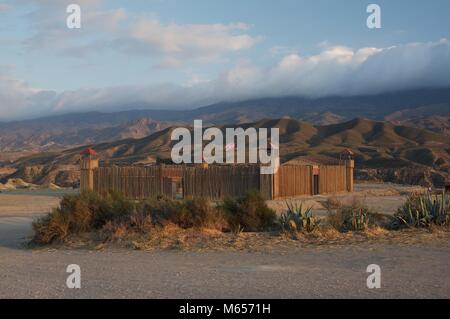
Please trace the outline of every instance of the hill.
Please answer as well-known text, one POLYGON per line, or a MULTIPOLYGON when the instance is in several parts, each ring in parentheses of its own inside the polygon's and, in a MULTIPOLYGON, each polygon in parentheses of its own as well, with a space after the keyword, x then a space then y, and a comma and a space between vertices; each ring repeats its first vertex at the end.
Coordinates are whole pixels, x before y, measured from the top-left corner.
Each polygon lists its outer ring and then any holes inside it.
MULTIPOLYGON (((355 157, 358 168, 358 176, 362 179, 377 179, 423 185, 440 184, 448 177, 450 170, 450 142, 447 136, 422 129, 392 124, 393 123, 357 118, 340 124, 324 125, 315 125, 301 121, 286 118, 275 120, 265 120, 239 125, 241 127, 271 128, 277 126, 280 130, 280 152, 282 163, 301 157, 307 157, 319 160, 336 160, 343 149, 350 148, 355 151, 355 157)), ((61 151, 43 153, 24 157, 16 161, 11 165, 18 171, 2 179, 20 178, 29 183, 42 184, 54 183, 64 187, 77 182, 79 154, 86 146, 61 151)), ((167 128, 141 139, 128 139, 112 142, 88 145, 99 153, 102 160, 114 164, 148 164, 157 160, 170 161, 170 154, 173 143, 170 138, 173 128, 167 128)), ((223 130, 226 126, 220 126, 223 130)))
POLYGON ((407 109, 393 113, 385 117, 387 120, 397 124, 420 127, 437 132, 446 134, 450 134, 450 102, 434 105, 430 105, 413 109, 407 109))
POLYGON ((341 123, 356 117, 390 121, 396 124, 425 128, 442 133, 448 133, 450 114, 450 87, 441 89, 425 89, 367 96, 331 97, 313 99, 298 97, 264 98, 253 100, 233 102, 223 102, 191 110, 135 110, 109 113, 93 112, 61 115, 29 120, 0 123, 0 151, 31 151, 35 152, 50 151, 57 151, 82 145, 114 141, 129 138, 141 138, 165 128, 178 125, 191 125, 194 119, 202 119, 205 123, 218 125, 225 124, 238 124, 254 122, 267 118, 288 118, 312 123, 316 125, 325 125, 341 123))

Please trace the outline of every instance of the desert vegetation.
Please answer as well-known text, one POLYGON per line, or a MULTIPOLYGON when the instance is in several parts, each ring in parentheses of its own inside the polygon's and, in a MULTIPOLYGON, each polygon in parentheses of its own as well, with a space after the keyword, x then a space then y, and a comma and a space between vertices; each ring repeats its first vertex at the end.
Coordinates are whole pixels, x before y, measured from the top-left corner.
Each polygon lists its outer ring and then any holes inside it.
POLYGON ((259 193, 251 192, 241 198, 233 199, 225 199, 222 204, 214 205, 205 199, 199 198, 176 200, 161 196, 143 201, 137 201, 126 198, 120 194, 111 192, 105 198, 93 193, 86 192, 80 195, 67 195, 63 197, 59 207, 54 209, 50 214, 36 220, 32 225, 35 232, 34 242, 41 244, 49 244, 55 242, 64 242, 69 236, 92 232, 119 231, 130 233, 146 233, 158 228, 163 228, 169 226, 176 226, 182 229, 206 229, 238 233, 242 231, 266 231, 276 226, 276 214, 266 204, 259 193))
POLYGON ((405 204, 401 207, 399 209, 392 224, 393 228, 410 227, 414 227, 418 228, 423 227, 442 226, 446 226, 450 225, 450 197, 443 193, 441 195, 423 194, 413 194, 409 196, 405 204))
POLYGON ((253 232, 269 230, 274 228, 275 226, 277 216, 275 212, 267 206, 265 201, 259 192, 254 191, 247 193, 244 197, 235 199, 231 198, 226 198, 223 203, 218 205, 218 209, 223 213, 230 227, 233 232, 239 232, 240 230, 253 232))
POLYGON ((364 231, 375 226, 386 226, 380 221, 383 216, 372 211, 361 201, 355 198, 350 203, 344 204, 334 198, 329 198, 324 205, 328 212, 327 219, 326 219, 329 226, 340 232, 359 231, 364 231))
POLYGON ((303 203, 299 204, 294 204, 291 202, 287 202, 287 211, 284 213, 282 213, 279 219, 279 224, 282 230, 289 231, 305 231, 309 233, 319 228, 320 221, 312 212, 312 207, 304 208, 303 203))
POLYGON ((206 242, 214 246, 235 243, 238 237, 242 241, 268 241, 298 240, 302 238, 312 242, 333 241, 358 237, 362 241, 366 239, 400 232, 410 229, 430 229, 434 226, 442 228, 448 233, 450 222, 450 208, 448 195, 435 196, 424 194, 411 195, 395 216, 387 216, 370 210, 362 201, 355 199, 348 203, 344 203, 331 196, 323 206, 329 211, 325 218, 318 218, 313 212, 312 207, 287 201, 286 210, 278 216, 266 203, 258 192, 251 192, 240 198, 228 198, 219 203, 215 203, 199 198, 176 200, 161 196, 142 201, 137 201, 126 198, 120 194, 111 192, 104 198, 94 193, 84 193, 80 195, 65 195, 61 201, 60 205, 47 215, 38 219, 33 223, 34 233, 33 243, 40 245, 69 242, 77 238, 87 238, 101 243, 122 242, 132 242, 135 247, 149 242, 154 246, 160 246, 163 240, 170 241, 170 245, 181 246, 188 241, 196 241, 202 245, 206 242))

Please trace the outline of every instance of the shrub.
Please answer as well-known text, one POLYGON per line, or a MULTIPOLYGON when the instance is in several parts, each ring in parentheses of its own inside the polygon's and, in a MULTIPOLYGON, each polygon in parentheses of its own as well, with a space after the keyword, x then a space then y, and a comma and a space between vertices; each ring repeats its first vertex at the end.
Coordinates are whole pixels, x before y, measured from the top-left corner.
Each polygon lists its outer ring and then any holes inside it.
POLYGON ((58 209, 54 209, 51 213, 34 221, 32 226, 34 231, 34 241, 39 244, 49 244, 57 241, 61 242, 65 240, 70 233, 68 216, 60 212, 62 211, 58 209))
POLYGON ((176 213, 179 208, 178 202, 174 200, 164 196, 159 196, 152 198, 148 199, 139 205, 138 210, 142 212, 142 214, 151 218, 153 224, 163 226, 167 224, 172 218, 176 213))
POLYGON ((56 241, 63 241, 71 234, 76 234, 102 228, 108 222, 114 222, 129 221, 131 215, 135 210, 135 206, 134 202, 116 194, 109 194, 106 198, 102 198, 98 195, 93 193, 85 193, 78 195, 65 195, 60 202, 60 207, 54 209, 51 213, 44 217, 40 218, 33 223, 33 228, 35 232, 34 242, 45 244, 49 244, 56 241))
POLYGON ((146 215, 143 211, 139 210, 134 212, 130 215, 130 226, 138 232, 141 233, 146 233, 150 231, 154 224, 150 215, 146 215))
POLYGON ((362 231, 367 229, 369 225, 370 221, 370 216, 371 212, 368 208, 364 206, 360 207, 347 206, 340 209, 339 212, 342 214, 343 218, 342 231, 362 231))
POLYGON ((96 194, 92 193, 81 194, 80 200, 86 201, 93 214, 93 227, 96 229, 100 229, 107 223, 111 221, 119 223, 128 221, 132 213, 136 211, 136 201, 127 198, 123 195, 117 192, 110 191, 107 196, 103 198, 96 194))
POLYGON ((88 204, 89 203, 79 196, 67 195, 63 197, 60 203, 60 208, 56 208, 56 212, 63 216, 68 220, 70 231, 74 233, 78 233, 88 231, 91 229, 93 215, 88 204))
POLYGON ((342 207, 342 203, 339 201, 337 197, 333 196, 334 197, 330 197, 324 202, 322 204, 327 211, 329 211, 337 209, 341 207, 342 207))
POLYGON ((176 200, 163 196, 159 196, 147 200, 141 203, 137 206, 137 212, 132 215, 133 220, 138 219, 150 219, 153 225, 157 225, 164 226, 170 223, 185 229, 190 228, 209 228, 221 230, 228 226, 222 212, 210 204, 208 200, 201 198, 191 198, 180 200, 176 200))
POLYGON ((407 202, 401 207, 400 207, 394 217, 395 218, 392 225, 395 229, 403 226, 412 227, 429 227, 433 225, 443 226, 450 225, 450 204, 449 195, 443 194, 439 195, 423 194, 414 194, 408 197, 407 202))
POLYGON ((264 230, 273 226, 276 217, 275 212, 269 209, 259 193, 251 193, 238 200, 227 199, 221 207, 212 206, 207 200, 199 198, 178 200, 167 198, 162 196, 139 202, 129 199, 117 193, 110 193, 105 198, 93 193, 84 193, 79 195, 72 195, 64 196, 60 203, 60 207, 55 209, 48 215, 37 220, 33 225, 35 233, 35 242, 42 244, 49 244, 56 241, 65 241, 69 235, 95 231, 101 229, 106 233, 112 233, 111 238, 120 238, 127 231, 143 233, 149 232, 156 225, 164 226, 168 224, 174 224, 182 228, 212 228, 220 230, 229 229, 240 231, 244 229, 248 231, 255 231, 264 230))
POLYGON ((283 230, 294 231, 302 231, 311 232, 318 228, 321 221, 315 217, 312 212, 312 207, 307 208, 303 210, 303 203, 299 204, 301 205, 286 202, 288 208, 287 212, 282 214, 279 219, 279 224, 283 230))
POLYGON ((118 223, 108 222, 103 227, 100 232, 102 240, 107 241, 120 241, 125 238, 128 232, 128 226, 122 223, 118 223))
POLYGON ((221 229, 224 225, 224 220, 222 216, 222 212, 215 207, 212 207, 208 201, 202 198, 196 198, 192 199, 186 199, 181 202, 177 211, 172 217, 172 222, 183 228, 190 228, 194 227, 201 228, 217 228, 221 229))
POLYGON ((224 213, 230 227, 233 232, 240 228, 248 232, 264 231, 273 228, 276 220, 276 214, 273 210, 269 208, 259 192, 249 192, 243 197, 236 199, 229 198, 225 199, 221 205, 219 205, 219 209, 224 213))
POLYGON ((373 216, 375 216, 375 214, 369 210, 367 206, 360 204, 355 203, 351 205, 344 205, 339 208, 335 211, 328 211, 327 221, 332 227, 341 232, 354 231, 362 231, 366 230, 369 226, 374 224, 373 216))

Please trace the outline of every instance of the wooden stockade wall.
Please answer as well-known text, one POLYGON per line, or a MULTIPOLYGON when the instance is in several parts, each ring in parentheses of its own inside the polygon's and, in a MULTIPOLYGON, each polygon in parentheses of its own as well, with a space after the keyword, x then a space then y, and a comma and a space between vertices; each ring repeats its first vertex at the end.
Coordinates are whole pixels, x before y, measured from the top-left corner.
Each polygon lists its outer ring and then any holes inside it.
MULTIPOLYGON (((241 196, 251 190, 260 191, 262 182, 272 182, 266 179, 261 181, 260 168, 256 166, 229 166, 210 166, 207 170, 200 167, 187 167, 184 172, 183 178, 184 196, 189 197, 196 196, 213 199, 220 199, 226 197, 234 197, 241 196)), ((267 184, 265 188, 271 188, 267 184)))
POLYGON ((207 168, 199 166, 156 165, 147 167, 132 166, 128 167, 113 166, 109 167, 99 167, 92 170, 93 180, 93 190, 100 194, 105 195, 112 190, 120 192, 129 198, 143 199, 163 194, 173 196, 172 180, 182 183, 183 197, 202 197, 210 199, 221 199, 225 197, 234 197, 241 196, 252 190, 260 191, 264 198, 269 199, 285 198, 297 196, 314 194, 314 174, 318 174, 318 188, 319 194, 324 194, 344 192, 348 190, 347 173, 347 167, 340 165, 333 166, 323 165, 319 167, 310 165, 282 165, 276 175, 261 175, 259 165, 212 165, 207 168))
MULTIPOLYGON (((277 174, 272 178, 274 179, 273 186, 273 198, 285 198, 306 195, 314 195, 314 165, 284 165, 279 168, 277 174)), ((346 166, 340 165, 322 165, 317 167, 318 194, 327 194, 344 192, 348 190, 346 170, 346 166)))
POLYGON ((163 194, 170 196, 171 187, 169 185, 170 178, 181 178, 183 186, 183 196, 190 197, 196 196, 211 199, 220 199, 229 196, 231 197, 240 196, 251 190, 260 191, 268 199, 272 199, 272 179, 270 175, 265 176, 260 174, 260 168, 256 166, 211 166, 206 169, 202 167, 174 166, 161 166, 139 167, 120 167, 116 166, 108 167, 100 167, 94 170, 94 191, 100 194, 105 195, 112 190, 119 192, 130 198, 141 199, 163 194))
POLYGON ((182 176, 184 168, 180 167, 155 166, 145 167, 124 167, 112 166, 110 167, 100 167, 94 170, 94 191, 104 195, 113 190, 122 193, 126 196, 132 198, 141 199, 151 197, 162 193, 163 184, 162 177, 175 177, 182 176))
POLYGON ((320 166, 319 181, 319 194, 325 194, 343 192, 347 190, 346 173, 346 166, 320 166))
POLYGON ((277 173, 274 177, 274 187, 275 185, 274 196, 276 198, 281 198, 292 197, 302 195, 312 195, 312 166, 302 165, 287 165, 280 167, 277 173))

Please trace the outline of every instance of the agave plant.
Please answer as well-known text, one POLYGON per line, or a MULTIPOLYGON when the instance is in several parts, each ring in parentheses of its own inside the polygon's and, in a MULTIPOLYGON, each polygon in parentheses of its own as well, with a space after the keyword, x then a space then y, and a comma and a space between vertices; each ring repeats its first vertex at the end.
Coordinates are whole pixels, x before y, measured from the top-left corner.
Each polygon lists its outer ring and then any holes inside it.
POLYGON ((344 226, 347 230, 362 231, 368 228, 369 224, 369 215, 370 213, 367 207, 360 207, 352 210, 347 216, 348 216, 346 220, 345 221, 344 226))
POLYGON ((311 232, 318 228, 320 220, 314 216, 312 210, 312 206, 305 209, 303 207, 303 203, 298 204, 290 202, 286 202, 287 206, 287 211, 280 216, 279 222, 282 228, 286 230, 295 231, 302 231, 311 232))
POLYGON ((421 194, 414 194, 409 197, 404 205, 400 207, 395 216, 394 226, 405 225, 409 227, 429 227, 434 224, 439 226, 450 225, 450 206, 449 195, 442 193, 441 195, 421 194))

